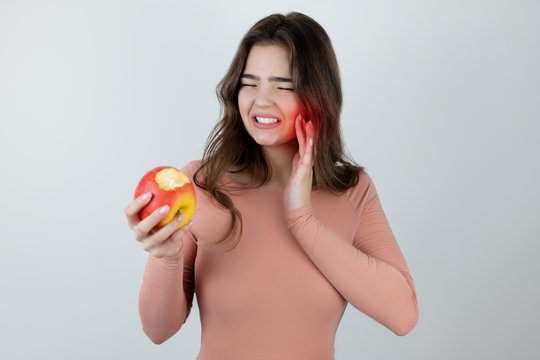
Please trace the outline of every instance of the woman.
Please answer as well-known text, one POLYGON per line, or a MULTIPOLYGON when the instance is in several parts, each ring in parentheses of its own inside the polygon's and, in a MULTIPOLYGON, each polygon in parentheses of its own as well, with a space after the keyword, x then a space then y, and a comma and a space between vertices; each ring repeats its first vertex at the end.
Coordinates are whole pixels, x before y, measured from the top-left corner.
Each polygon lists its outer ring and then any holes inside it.
POLYGON ((380 204, 374 184, 363 168, 345 158, 339 126, 342 96, 337 62, 330 40, 322 27, 308 16, 298 13, 271 15, 257 22, 244 37, 227 73, 218 86, 218 95, 223 106, 223 116, 209 138, 202 160, 189 162, 182 170, 196 184, 197 208, 190 223, 176 231, 183 216, 160 229, 155 228, 169 210, 157 211, 140 222, 137 213, 151 198, 141 196, 127 206, 126 214, 137 239, 149 255, 139 299, 139 308, 143 329, 153 342, 161 343, 176 333, 189 316, 195 291, 201 315, 202 335, 199 360, 228 359, 333 359, 335 332, 348 302, 398 335, 405 335, 416 325, 418 312, 414 283, 380 204))

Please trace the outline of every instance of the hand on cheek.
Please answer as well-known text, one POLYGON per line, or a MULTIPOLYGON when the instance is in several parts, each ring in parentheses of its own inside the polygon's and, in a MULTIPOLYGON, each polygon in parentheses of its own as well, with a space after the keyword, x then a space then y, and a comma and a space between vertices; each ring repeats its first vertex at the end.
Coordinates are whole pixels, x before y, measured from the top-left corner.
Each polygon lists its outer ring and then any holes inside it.
POLYGON ((295 128, 299 146, 298 152, 295 155, 293 160, 291 177, 284 193, 285 199, 285 205, 287 210, 293 210, 304 206, 310 203, 313 174, 313 151, 314 145, 313 141, 314 135, 313 123, 310 121, 306 122, 300 113, 295 120, 295 128))

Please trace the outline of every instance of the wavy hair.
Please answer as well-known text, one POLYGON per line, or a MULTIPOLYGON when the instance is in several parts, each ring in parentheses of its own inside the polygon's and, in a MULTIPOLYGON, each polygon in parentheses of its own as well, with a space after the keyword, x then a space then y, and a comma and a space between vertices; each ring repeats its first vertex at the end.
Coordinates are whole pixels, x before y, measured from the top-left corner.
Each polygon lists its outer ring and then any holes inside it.
POLYGON ((342 106, 342 95, 341 82, 337 60, 330 40, 323 27, 309 16, 296 12, 286 14, 273 14, 262 19, 255 23, 243 38, 228 70, 223 79, 217 85, 216 92, 221 105, 221 119, 214 127, 207 139, 201 164, 194 174, 194 181, 196 185, 205 190, 218 202, 231 212, 231 226, 221 242, 227 239, 233 232, 238 222, 240 228, 237 237, 236 247, 240 239, 243 227, 241 214, 235 207, 228 195, 218 187, 218 182, 227 171, 237 168, 234 172, 247 171, 251 178, 250 188, 257 188, 271 179, 272 170, 261 146, 254 141, 244 127, 238 106, 238 94, 240 87, 240 80, 251 48, 255 45, 281 45, 288 51, 294 88, 306 111, 306 117, 313 122, 315 131, 314 154, 313 188, 340 194, 358 183, 359 174, 364 168, 356 163, 346 152, 342 139, 339 120, 342 106), (196 179, 201 174, 203 179, 196 179))

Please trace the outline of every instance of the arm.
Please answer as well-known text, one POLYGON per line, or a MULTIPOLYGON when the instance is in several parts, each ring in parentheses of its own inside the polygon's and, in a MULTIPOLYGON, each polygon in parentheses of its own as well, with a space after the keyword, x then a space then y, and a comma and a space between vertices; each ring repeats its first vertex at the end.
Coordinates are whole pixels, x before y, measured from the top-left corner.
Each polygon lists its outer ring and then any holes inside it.
POLYGON ((358 186, 348 190, 347 194, 356 217, 356 234, 352 242, 342 237, 326 225, 316 216, 310 203, 300 208, 286 212, 287 223, 292 233, 314 263, 325 276, 348 302, 356 308, 388 328, 396 334, 402 336, 411 331, 418 321, 418 308, 414 284, 403 256, 387 221, 371 178, 365 172, 361 172, 358 186))
MULTIPOLYGON (((182 238, 183 243, 182 248, 178 254, 171 258, 159 258, 149 254, 139 295, 139 312, 144 332, 154 343, 159 344, 164 342, 176 333, 186 321, 191 309, 195 289, 194 278, 194 266, 197 250, 197 243, 194 235, 190 229, 182 238)), ((197 166, 197 161, 192 161, 180 170, 193 182, 193 174, 197 166)))
POLYGON ((193 234, 190 230, 184 237, 182 250, 173 258, 159 258, 149 255, 139 295, 139 312, 144 332, 155 344, 161 344, 177 332, 186 321, 191 309, 194 292, 194 263, 197 247, 193 234))

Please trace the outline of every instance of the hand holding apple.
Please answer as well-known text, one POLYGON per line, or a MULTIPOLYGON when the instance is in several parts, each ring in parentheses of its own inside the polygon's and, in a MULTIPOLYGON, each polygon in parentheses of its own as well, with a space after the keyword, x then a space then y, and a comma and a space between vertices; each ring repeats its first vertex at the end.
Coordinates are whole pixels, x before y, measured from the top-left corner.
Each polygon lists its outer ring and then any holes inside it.
POLYGON ((173 221, 162 227, 158 227, 158 223, 164 219, 168 214, 169 209, 168 205, 157 209, 149 216, 141 221, 139 215, 140 210, 148 204, 152 197, 152 193, 147 193, 136 198, 127 205, 124 211, 127 217, 128 225, 135 235, 135 239, 140 242, 144 250, 148 252, 152 255, 159 258, 163 257, 179 259, 183 245, 183 237, 191 227, 193 220, 190 221, 180 229, 176 229, 184 218, 184 214, 175 217, 173 221))
POLYGON ((184 217, 177 230, 189 222, 195 209, 196 200, 194 187, 188 177, 179 170, 173 167, 165 166, 161 166, 153 169, 148 172, 143 176, 138 185, 135 192, 134 199, 145 193, 152 193, 152 198, 148 204, 139 211, 139 218, 143 220, 150 215, 157 209, 166 205, 170 207, 167 215, 157 226, 162 227, 172 221, 179 213, 184 213, 184 217))

